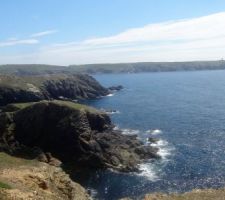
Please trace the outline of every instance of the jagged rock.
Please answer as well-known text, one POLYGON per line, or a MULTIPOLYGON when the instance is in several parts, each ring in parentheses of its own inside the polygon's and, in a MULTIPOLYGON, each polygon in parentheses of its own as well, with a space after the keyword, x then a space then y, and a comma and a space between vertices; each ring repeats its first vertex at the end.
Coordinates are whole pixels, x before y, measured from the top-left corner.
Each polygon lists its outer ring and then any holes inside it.
POLYGON ((6 105, 10 103, 29 102, 36 102, 42 100, 58 99, 69 100, 91 99, 98 98, 105 95, 109 94, 109 90, 100 85, 94 78, 88 75, 79 74, 73 75, 67 75, 64 74, 60 75, 54 75, 36 76, 32 76, 22 77, 14 76, 0 75, 0 106, 6 105))
POLYGON ((132 171, 137 170, 137 166, 142 160, 153 158, 157 158, 157 149, 149 146, 144 146, 142 142, 138 140, 136 136, 123 135, 119 130, 113 130, 113 126, 109 117, 106 113, 94 109, 83 105, 70 102, 60 101, 42 101, 42 102, 23 105, 21 109, 14 112, 3 112, 0 116, 0 138, 6 137, 0 144, 10 152, 25 152, 24 147, 28 148, 27 152, 34 152, 34 156, 39 156, 44 162, 51 163, 53 158, 62 161, 64 164, 70 162, 76 166, 92 168, 113 168, 122 171, 132 171), (6 135, 11 135, 13 139, 10 144, 7 139, 6 135), (9 145, 14 142, 18 145, 12 147, 9 145), (13 129, 8 128, 13 124, 13 129), (2 124, 8 120, 8 123, 2 124), (34 146, 37 149, 34 151, 34 146))
POLYGON ((118 91, 123 89, 123 86, 121 85, 117 85, 119 86, 112 86, 108 88, 109 90, 114 91, 118 91))

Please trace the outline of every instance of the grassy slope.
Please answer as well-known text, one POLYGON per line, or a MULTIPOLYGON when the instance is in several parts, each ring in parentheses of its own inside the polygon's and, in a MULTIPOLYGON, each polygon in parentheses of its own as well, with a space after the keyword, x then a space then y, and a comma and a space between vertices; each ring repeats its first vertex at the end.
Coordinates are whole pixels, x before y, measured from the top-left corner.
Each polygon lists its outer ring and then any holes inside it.
POLYGON ((61 106, 66 106, 72 109, 79 110, 83 110, 92 113, 102 113, 102 111, 100 111, 92 107, 91 107, 81 104, 68 101, 52 100, 54 101, 42 101, 38 102, 20 103, 10 104, 3 108, 4 111, 9 112, 18 110, 23 109, 29 106, 36 105, 34 104, 47 103, 54 103, 61 106))
MULTIPOLYGON (((11 156, 3 152, 0 152, 0 189, 9 189, 13 188, 10 183, 5 182, 5 180, 2 180, 1 175, 1 171, 5 169, 13 168, 17 168, 21 166, 35 166, 37 165, 37 161, 35 160, 28 160, 11 156)), ((1 193, 0 195, 0 200, 1 198, 1 193)))
POLYGON ((8 168, 17 167, 25 165, 36 165, 37 163, 37 161, 35 160, 29 160, 21 158, 14 157, 7 154, 3 152, 0 152, 0 172, 3 169, 8 168))

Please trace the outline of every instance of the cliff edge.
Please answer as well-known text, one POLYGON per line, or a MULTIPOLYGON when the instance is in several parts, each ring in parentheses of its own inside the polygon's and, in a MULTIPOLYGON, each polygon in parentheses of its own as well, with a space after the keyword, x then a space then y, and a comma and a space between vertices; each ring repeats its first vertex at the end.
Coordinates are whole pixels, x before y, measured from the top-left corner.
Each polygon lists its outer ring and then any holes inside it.
POLYGON ((130 136, 124 135, 119 131, 114 129, 109 116, 105 113, 84 105, 75 103, 55 100, 56 101, 43 101, 36 103, 14 104, 6 106, 0 116, 0 150, 13 154, 22 154, 29 151, 32 157, 41 157, 42 160, 47 162, 49 160, 46 154, 50 153, 52 157, 56 158, 64 164, 69 163, 77 167, 94 168, 112 168, 121 171, 136 171, 139 163, 147 159, 158 158, 157 149, 150 146, 146 146, 134 135, 130 136))

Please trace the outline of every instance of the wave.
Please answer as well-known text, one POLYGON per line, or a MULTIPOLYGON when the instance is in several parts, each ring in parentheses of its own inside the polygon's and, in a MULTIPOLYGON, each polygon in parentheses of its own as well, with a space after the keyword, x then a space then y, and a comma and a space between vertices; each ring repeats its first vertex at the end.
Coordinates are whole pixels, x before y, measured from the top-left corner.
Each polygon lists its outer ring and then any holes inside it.
POLYGON ((174 149, 175 148, 171 147, 167 141, 161 139, 156 142, 151 144, 151 146, 156 147, 160 150, 158 150, 158 155, 161 156, 162 159, 167 159, 171 154, 174 149))
POLYGON ((120 126, 116 126, 112 129, 115 130, 120 130, 119 127, 120 126))
POLYGON ((154 182, 155 181, 160 180, 160 173, 162 169, 162 167, 166 165, 169 161, 170 159, 168 158, 172 155, 172 151, 175 149, 171 146, 170 146, 168 142, 164 140, 160 139, 158 141, 154 143, 149 143, 148 141, 147 145, 149 145, 153 147, 157 147, 158 149, 158 155, 162 158, 155 162, 151 162, 151 160, 148 162, 139 165, 140 174, 139 172, 137 175, 142 176, 149 180, 154 182))
POLYGON ((105 113, 114 114, 120 114, 120 111, 116 110, 115 111, 107 112, 105 113))
POLYGON ((118 127, 120 126, 116 126, 115 125, 114 130, 119 130, 123 133, 121 134, 128 135, 137 135, 141 132, 139 130, 131 129, 122 129, 118 127))
POLYGON ((159 175, 158 177, 157 170, 156 171, 155 166, 151 163, 142 163, 144 164, 140 164, 139 167, 140 173, 136 174, 139 176, 142 176, 153 182, 159 180, 159 175))
POLYGON ((121 129, 123 134, 126 135, 136 135, 140 133, 140 131, 139 130, 127 129, 121 129))
POLYGON ((151 146, 158 147, 163 147, 169 144, 168 143, 168 142, 164 140, 160 140, 162 139, 159 140, 154 143, 151 143, 151 146))
POLYGON ((154 182, 160 180, 160 176, 162 168, 163 168, 170 159, 169 157, 171 156, 172 152, 174 149, 167 141, 159 138, 156 142, 152 143, 148 141, 149 135, 149 134, 153 135, 157 135, 162 133, 163 132, 159 129, 153 129, 146 131, 141 132, 140 130, 130 129, 121 129, 117 126, 113 129, 116 130, 121 130, 123 134, 128 135, 138 135, 138 137, 144 141, 145 145, 147 145, 158 148, 158 155, 162 158, 153 162, 153 160, 150 160, 146 162, 139 165, 139 172, 135 173, 134 174, 138 176, 144 177, 149 180, 154 182))
POLYGON ((114 93, 111 93, 105 96, 110 97, 111 97, 115 95, 114 93))
POLYGON ((151 130, 147 130, 146 133, 153 135, 157 135, 162 133, 163 132, 159 129, 155 129, 151 130))
POLYGON ((116 110, 107 109, 101 108, 100 110, 108 114, 120 114, 120 111, 116 110))

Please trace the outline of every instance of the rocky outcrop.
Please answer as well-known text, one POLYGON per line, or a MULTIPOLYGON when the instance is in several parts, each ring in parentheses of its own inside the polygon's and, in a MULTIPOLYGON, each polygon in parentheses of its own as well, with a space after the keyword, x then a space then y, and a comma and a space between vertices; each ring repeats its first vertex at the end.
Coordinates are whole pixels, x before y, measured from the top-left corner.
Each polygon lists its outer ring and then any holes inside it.
POLYGON ((33 76, 20 77, 14 76, 0 75, 0 107, 10 103, 29 102, 34 102, 42 100, 60 99, 67 100, 75 100, 92 99, 101 97, 109 94, 109 90, 100 85, 94 78, 88 75, 77 74, 73 75, 67 75, 64 74, 60 75, 55 75, 33 76))
POLYGON ((112 86, 108 88, 109 90, 114 91, 119 91, 123 89, 123 86, 121 85, 117 85, 119 86, 112 86))
MULTIPOLYGON (((8 168, 0 169, 0 179, 10 184, 11 188, 9 189, 4 188, 0 188, 0 199, 5 200, 67 200, 89 200, 91 199, 84 188, 80 184, 73 182, 67 174, 60 168, 55 167, 44 163, 40 163, 36 162, 35 166, 28 165, 20 166, 16 166, 8 168)), ((10 158, 13 163, 13 158, 10 158)))
POLYGON ((0 115, 0 149, 13 154, 25 151, 28 148, 27 152, 33 152, 36 157, 50 152, 52 156, 64 163, 73 163, 74 166, 89 168, 112 168, 121 171, 133 171, 137 169, 137 165, 143 160, 157 157, 157 149, 150 146, 144 146, 142 142, 138 140, 136 136, 130 136, 124 135, 119 131, 113 130, 113 126, 108 115, 105 113, 83 105, 70 102, 60 101, 41 101, 43 102, 28 104, 25 107, 23 103, 20 110, 20 105, 15 106, 15 112, 10 106, 10 112, 7 112, 7 108, 0 115))

